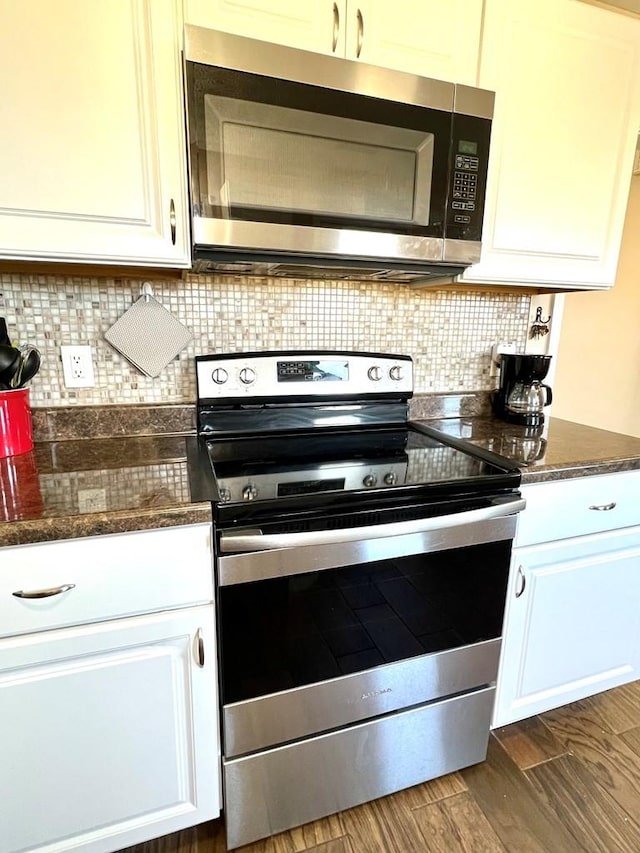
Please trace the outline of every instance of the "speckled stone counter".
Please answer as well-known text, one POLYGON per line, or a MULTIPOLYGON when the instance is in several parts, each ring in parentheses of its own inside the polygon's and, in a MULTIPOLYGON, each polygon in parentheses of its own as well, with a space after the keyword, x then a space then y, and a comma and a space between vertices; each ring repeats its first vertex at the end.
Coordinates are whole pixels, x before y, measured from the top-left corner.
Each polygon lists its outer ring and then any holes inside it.
POLYGON ((640 439, 553 418, 540 428, 534 429, 508 424, 491 417, 428 419, 428 425, 511 459, 522 469, 522 484, 630 470, 640 469, 640 439))
MULTIPOLYGON (((211 521, 210 504, 191 502, 186 456, 186 436, 194 430, 193 406, 168 406, 96 407, 72 410, 40 410, 33 414, 38 441, 32 453, 0 460, 0 546, 113 533, 211 521), (81 440, 83 434, 95 437, 81 440)), ((640 439, 553 419, 540 431, 530 431, 498 421, 488 415, 488 395, 432 395, 411 401, 411 418, 426 420, 430 425, 516 461, 523 471, 522 482, 527 483, 627 470, 640 469, 640 439)))
POLYGON ((0 460, 0 546, 113 533, 211 521, 210 503, 191 503, 186 460, 186 435, 157 435, 68 441, 38 442, 31 453, 0 460))

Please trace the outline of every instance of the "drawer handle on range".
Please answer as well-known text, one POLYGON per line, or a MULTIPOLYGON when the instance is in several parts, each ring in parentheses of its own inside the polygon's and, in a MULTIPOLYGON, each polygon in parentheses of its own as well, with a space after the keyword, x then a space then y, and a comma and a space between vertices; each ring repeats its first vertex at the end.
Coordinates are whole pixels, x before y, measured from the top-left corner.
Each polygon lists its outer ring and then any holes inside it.
POLYGON ((518 578, 521 582, 520 586, 516 589, 515 596, 517 598, 521 597, 525 590, 526 586, 526 577, 522 566, 520 565, 517 572, 518 578))
POLYGON ((333 29, 332 48, 332 52, 335 53, 338 41, 340 24, 339 13, 337 3, 333 2, 333 29))
POLYGON ((204 667, 205 663, 205 655, 204 642, 202 634, 202 630, 203 629, 199 628, 196 633, 195 638, 195 642, 197 657, 197 663, 199 667, 204 667))
POLYGON ((616 502, 611 502, 606 504, 600 505, 593 505, 589 506, 589 510, 602 511, 608 511, 613 510, 616 506, 616 502))
POLYGON ((12 593, 13 596, 24 599, 40 599, 55 596, 75 588, 75 584, 65 584, 58 587, 31 591, 16 591, 12 593))

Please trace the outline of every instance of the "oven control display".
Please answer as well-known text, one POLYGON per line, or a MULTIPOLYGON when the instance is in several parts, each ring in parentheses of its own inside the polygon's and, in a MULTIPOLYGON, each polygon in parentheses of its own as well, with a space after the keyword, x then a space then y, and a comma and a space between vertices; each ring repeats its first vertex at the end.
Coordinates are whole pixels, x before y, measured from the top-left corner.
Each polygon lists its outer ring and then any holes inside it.
POLYGON ((349 362, 337 360, 312 360, 308 361, 277 361, 277 382, 308 382, 331 381, 349 381, 349 362))

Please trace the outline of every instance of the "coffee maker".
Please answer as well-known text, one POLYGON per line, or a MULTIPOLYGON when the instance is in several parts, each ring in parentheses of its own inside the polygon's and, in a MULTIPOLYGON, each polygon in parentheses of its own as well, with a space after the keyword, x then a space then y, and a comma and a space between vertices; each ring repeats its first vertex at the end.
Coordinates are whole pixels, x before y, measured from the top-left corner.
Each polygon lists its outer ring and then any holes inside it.
POLYGON ((544 407, 552 403, 552 392, 550 387, 542 383, 548 372, 552 356, 519 354, 502 354, 500 365, 500 383, 493 399, 493 410, 496 416, 511 423, 534 427, 544 424, 544 407))

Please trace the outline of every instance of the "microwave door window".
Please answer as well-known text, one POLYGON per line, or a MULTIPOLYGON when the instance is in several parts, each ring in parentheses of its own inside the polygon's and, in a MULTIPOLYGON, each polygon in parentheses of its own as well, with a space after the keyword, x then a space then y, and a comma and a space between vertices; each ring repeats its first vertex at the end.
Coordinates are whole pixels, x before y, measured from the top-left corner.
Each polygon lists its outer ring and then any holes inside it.
POLYGON ((397 225, 421 228, 429 225, 434 157, 434 135, 427 131, 393 126, 209 94, 204 96, 204 113, 208 201, 217 217, 282 222, 344 223, 352 228, 397 225))

